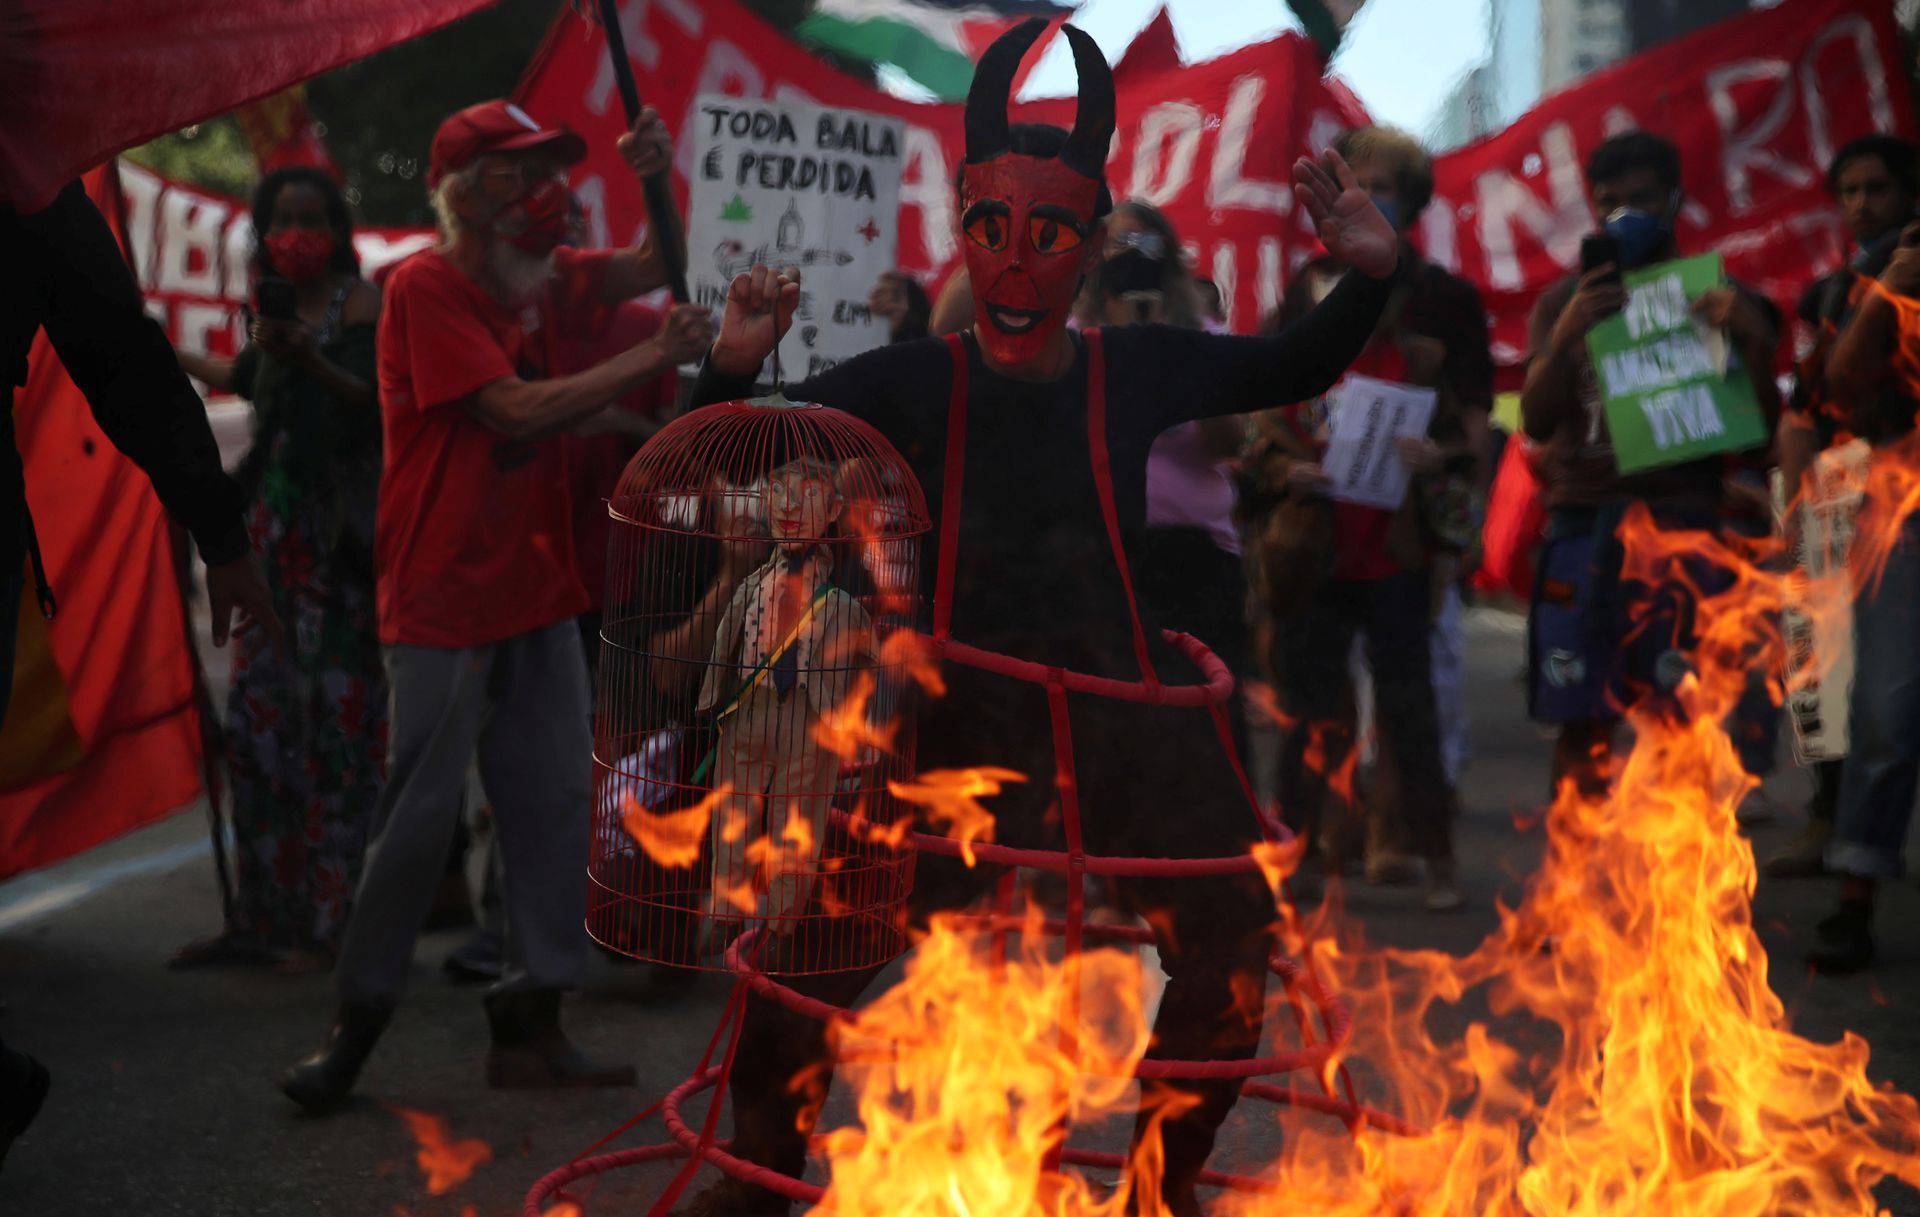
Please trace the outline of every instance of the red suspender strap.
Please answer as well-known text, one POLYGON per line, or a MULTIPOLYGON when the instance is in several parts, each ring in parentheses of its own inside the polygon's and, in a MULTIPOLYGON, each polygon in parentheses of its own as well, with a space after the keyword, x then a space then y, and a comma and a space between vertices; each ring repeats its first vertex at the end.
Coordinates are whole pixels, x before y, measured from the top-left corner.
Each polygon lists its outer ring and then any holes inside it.
POLYGON ((1089 447, 1092 469, 1113 557, 1122 583, 1130 617, 1135 652, 1143 681, 1152 687, 1160 683, 1151 662, 1118 521, 1107 445, 1106 381, 1102 335, 1097 327, 1082 331, 1088 352, 1087 405, 1089 447))
POLYGON ((933 613, 935 639, 945 641, 950 635, 956 556, 961 516, 969 391, 969 360, 963 334, 946 335, 952 365, 948 425, 944 463, 939 543, 933 613))

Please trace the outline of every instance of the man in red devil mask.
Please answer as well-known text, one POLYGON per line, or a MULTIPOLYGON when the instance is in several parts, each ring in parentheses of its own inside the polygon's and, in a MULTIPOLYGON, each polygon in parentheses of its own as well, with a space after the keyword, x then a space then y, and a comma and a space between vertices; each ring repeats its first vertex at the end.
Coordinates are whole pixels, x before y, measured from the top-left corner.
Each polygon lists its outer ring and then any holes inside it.
MULTIPOLYGON (((1101 676, 1196 684, 1198 671, 1135 612, 1123 544, 1144 527, 1146 453, 1162 430, 1196 418, 1246 413, 1327 391, 1369 340, 1398 266, 1397 236, 1336 156, 1296 164, 1297 192, 1329 250, 1355 270, 1312 312, 1276 337, 1232 337, 1153 325, 1074 333, 1065 324, 1081 281, 1099 255, 1110 198, 1102 173, 1115 122, 1111 71, 1090 37, 1067 25, 1081 86, 1074 130, 1009 123, 1006 102, 1019 63, 1045 25, 1036 18, 1004 34, 981 59, 966 107, 967 157, 958 182, 963 242, 976 316, 967 334, 891 344, 786 389, 791 399, 827 403, 873 423, 910 461, 938 512, 939 562, 929 564, 936 633, 1005 655, 1101 676)), ((1211 717, 1193 710, 1076 695, 1070 703, 1086 849, 1093 854, 1179 858, 1242 853, 1257 839, 1257 825, 1211 717)), ((1259 879, 1119 880, 1118 898, 1155 925, 1168 982, 1155 1026, 1155 1055, 1177 1059, 1247 1057, 1261 1032, 1235 995, 1262 991, 1274 908, 1259 879)), ((1042 688, 949 663, 947 696, 931 703, 919 722, 920 760, 927 769, 999 764, 1036 776, 991 801, 1000 844, 1058 848, 1048 697, 1042 688)), ((732 1078, 736 1154, 791 1175, 800 1174, 815 1107, 789 1083, 824 1057, 821 1026, 757 998, 751 1003, 732 1078)), ((735 280, 695 401, 742 398, 798 305, 800 286, 787 276, 760 266, 735 280)), ((1200 1213, 1194 1188, 1238 1082, 1177 1082, 1189 1103, 1164 1125, 1163 1199, 1177 1217, 1200 1213)), ((964 905, 987 875, 930 855, 917 860, 915 913, 964 905)), ((728 1179, 700 1194, 684 1212, 709 1217, 787 1213, 785 1198, 728 1179)), ((798 980, 795 985, 843 1005, 873 978, 868 972, 798 980)))
MULTIPOLYGON (((517 1088, 632 1084, 633 1070, 587 1061, 561 1033, 560 994, 582 982, 587 941, 582 933, 592 748, 587 673, 574 620, 590 603, 572 558, 572 505, 560 436, 705 348, 712 330, 705 309, 678 305, 655 335, 577 373, 553 375, 567 346, 600 328, 616 305, 665 281, 651 250, 562 250, 572 210, 563 170, 586 153, 580 136, 543 125, 511 103, 491 100, 453 114, 435 134, 427 177, 445 240, 399 265, 388 280, 376 346, 384 451, 376 536, 378 626, 392 693, 387 779, 334 975, 340 1002, 325 1046, 282 1076, 280 1089, 309 1112, 332 1110, 345 1099, 398 1003, 452 838, 469 760, 475 756, 496 821, 505 877, 508 967, 484 999, 493 1040, 486 1067, 490 1085, 517 1088)), ((619 142, 621 153, 641 178, 668 165, 670 147, 664 123, 648 108, 619 142)))

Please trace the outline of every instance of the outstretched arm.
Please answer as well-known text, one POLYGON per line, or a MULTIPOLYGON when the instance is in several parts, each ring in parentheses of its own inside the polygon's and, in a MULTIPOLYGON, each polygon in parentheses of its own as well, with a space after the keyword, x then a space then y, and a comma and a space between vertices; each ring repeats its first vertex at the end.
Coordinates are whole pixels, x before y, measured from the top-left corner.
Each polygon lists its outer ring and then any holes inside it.
POLYGON ((1305 206, 1328 253, 1350 269, 1329 297, 1277 334, 1263 337, 1216 336, 1184 331, 1156 330, 1156 341, 1174 349, 1156 352, 1157 360, 1185 380, 1185 388, 1166 395, 1167 423, 1245 413, 1316 396, 1332 387, 1369 342, 1389 298, 1400 264, 1398 238, 1337 152, 1328 151, 1319 163, 1303 157, 1295 165, 1296 198, 1305 206))

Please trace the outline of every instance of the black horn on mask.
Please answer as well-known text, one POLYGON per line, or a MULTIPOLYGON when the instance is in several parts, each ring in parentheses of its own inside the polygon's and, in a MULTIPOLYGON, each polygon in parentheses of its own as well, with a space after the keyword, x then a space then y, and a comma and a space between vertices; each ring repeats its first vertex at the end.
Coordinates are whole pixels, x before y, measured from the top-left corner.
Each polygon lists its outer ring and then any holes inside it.
POLYGON ((1073 25, 1065 25, 1062 29, 1072 48, 1078 82, 1078 96, 1074 126, 1059 155, 1061 161, 1084 176, 1098 180, 1102 179, 1115 126, 1116 104, 1112 72, 1102 52, 1091 37, 1073 25))
POLYGON ((990 45, 977 63, 967 99, 965 117, 966 163, 981 163, 1008 152, 1010 144, 1010 126, 1008 114, 1012 85, 1023 57, 1047 26, 1045 18, 1033 17, 1007 30, 990 45))

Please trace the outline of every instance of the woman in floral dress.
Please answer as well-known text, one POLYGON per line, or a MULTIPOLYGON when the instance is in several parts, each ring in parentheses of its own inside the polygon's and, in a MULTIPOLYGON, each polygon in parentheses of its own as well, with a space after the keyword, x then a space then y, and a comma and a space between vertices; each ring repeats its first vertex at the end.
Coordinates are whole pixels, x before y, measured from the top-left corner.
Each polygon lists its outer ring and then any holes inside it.
POLYGON ((289 281, 295 306, 292 319, 252 318, 247 347, 231 363, 181 355, 188 372, 255 402, 255 440, 238 473, 251 498, 247 521, 256 551, 263 556, 287 642, 276 652, 256 631, 237 640, 226 720, 237 872, 236 923, 218 938, 184 949, 175 963, 278 962, 288 971, 330 967, 354 889, 384 771, 388 697, 375 628, 373 526, 380 462, 380 421, 375 388, 375 330, 381 294, 359 274, 346 202, 332 179, 320 171, 294 167, 267 176, 252 203, 262 304, 289 281))

